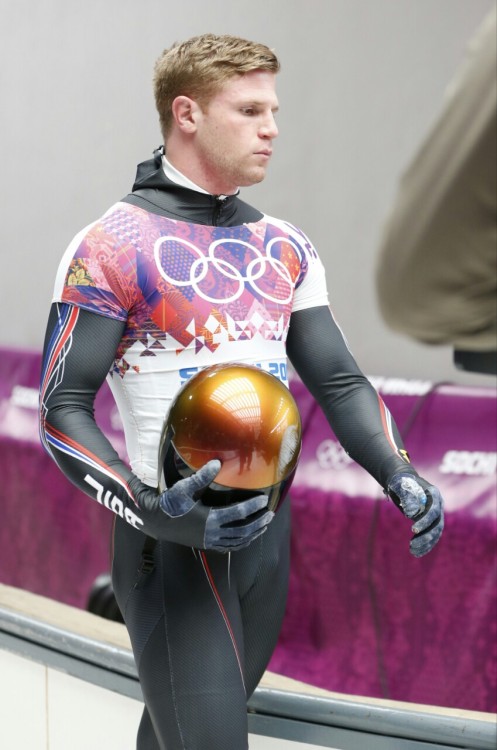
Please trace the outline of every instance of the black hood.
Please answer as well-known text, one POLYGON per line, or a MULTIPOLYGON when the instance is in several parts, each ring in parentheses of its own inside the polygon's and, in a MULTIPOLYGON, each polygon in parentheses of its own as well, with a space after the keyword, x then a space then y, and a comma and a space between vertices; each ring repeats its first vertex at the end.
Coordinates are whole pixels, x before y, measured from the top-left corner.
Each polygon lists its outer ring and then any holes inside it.
POLYGON ((154 150, 153 158, 139 164, 131 193, 122 200, 140 207, 153 213, 198 224, 214 226, 233 226, 260 220, 263 215, 257 210, 240 200, 237 195, 229 196, 216 196, 189 189, 169 180, 164 171, 162 164, 163 147, 154 150))

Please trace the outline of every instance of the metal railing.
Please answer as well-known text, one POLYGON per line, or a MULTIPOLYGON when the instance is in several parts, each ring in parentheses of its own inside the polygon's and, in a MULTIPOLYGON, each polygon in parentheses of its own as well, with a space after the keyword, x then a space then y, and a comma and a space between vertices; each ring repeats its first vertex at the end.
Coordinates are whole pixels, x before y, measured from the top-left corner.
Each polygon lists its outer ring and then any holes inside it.
MULTIPOLYGON (((248 705, 249 729, 251 733, 343 750, 475 750, 494 750, 497 746, 497 724, 492 715, 483 714, 476 719, 474 712, 453 712, 433 707, 408 709, 389 701, 332 697, 269 688, 261 685, 250 699, 248 705)), ((141 700, 141 692, 131 650, 119 643, 96 638, 10 607, 3 607, 0 598, 0 648, 129 697, 141 700)), ((101 621, 96 615, 83 615, 101 621)), ((125 628, 113 622, 113 628, 125 628)))

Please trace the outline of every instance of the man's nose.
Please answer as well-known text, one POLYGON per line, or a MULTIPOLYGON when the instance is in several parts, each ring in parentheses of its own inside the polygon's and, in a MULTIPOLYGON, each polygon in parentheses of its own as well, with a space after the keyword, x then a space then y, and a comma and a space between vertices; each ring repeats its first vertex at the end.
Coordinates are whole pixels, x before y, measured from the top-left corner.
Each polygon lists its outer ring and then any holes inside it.
POLYGON ((277 137, 279 132, 274 116, 271 112, 265 119, 261 126, 260 131, 261 136, 267 139, 272 139, 277 137))

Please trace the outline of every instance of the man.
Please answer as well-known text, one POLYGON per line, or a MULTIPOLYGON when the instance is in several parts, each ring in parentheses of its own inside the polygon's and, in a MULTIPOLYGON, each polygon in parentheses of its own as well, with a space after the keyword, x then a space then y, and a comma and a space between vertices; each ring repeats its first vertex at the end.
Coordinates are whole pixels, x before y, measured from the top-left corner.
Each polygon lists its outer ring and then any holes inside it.
POLYGON ((415 526, 411 549, 416 557, 426 553, 437 543, 443 528, 442 502, 438 490, 419 477, 410 463, 390 414, 356 364, 329 310, 323 267, 309 240, 290 224, 264 215, 238 198, 238 189, 263 180, 277 133, 275 79, 280 64, 273 52, 263 45, 228 36, 203 35, 168 49, 156 63, 155 92, 165 146, 139 167, 133 192, 75 238, 60 265, 46 337, 41 395, 41 431, 46 447, 64 472, 80 488, 116 513, 112 583, 131 639, 145 702, 137 743, 138 750, 247 750, 246 700, 260 680, 274 648, 284 611, 288 575, 290 502, 286 499, 273 517, 261 495, 226 508, 207 508, 197 496, 220 471, 216 460, 160 494, 157 489, 157 452, 166 409, 184 379, 207 365, 229 361, 256 364, 286 380, 286 354, 320 403, 347 451, 375 477, 415 526), (93 400, 106 375, 123 418, 131 469, 118 457, 93 420, 93 400))

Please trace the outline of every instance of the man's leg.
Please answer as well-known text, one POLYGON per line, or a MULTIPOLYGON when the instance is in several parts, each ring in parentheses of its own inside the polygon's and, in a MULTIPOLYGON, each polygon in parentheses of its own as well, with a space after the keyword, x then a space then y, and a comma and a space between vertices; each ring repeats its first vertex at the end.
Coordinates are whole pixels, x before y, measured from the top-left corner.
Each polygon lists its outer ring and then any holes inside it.
POLYGON ((113 587, 130 635, 146 707, 138 735, 138 750, 247 750, 247 728, 246 695, 243 673, 243 634, 237 588, 230 573, 230 555, 207 553, 172 544, 158 543, 154 549, 155 567, 151 572, 140 574, 139 569, 144 536, 122 523, 116 525, 113 575, 113 587))
POLYGON ((245 649, 245 680, 248 698, 259 683, 267 667, 277 642, 285 611, 287 597, 290 559, 290 498, 287 497, 265 533, 248 548, 249 554, 244 550, 232 556, 233 577, 237 582, 240 597, 245 649))

